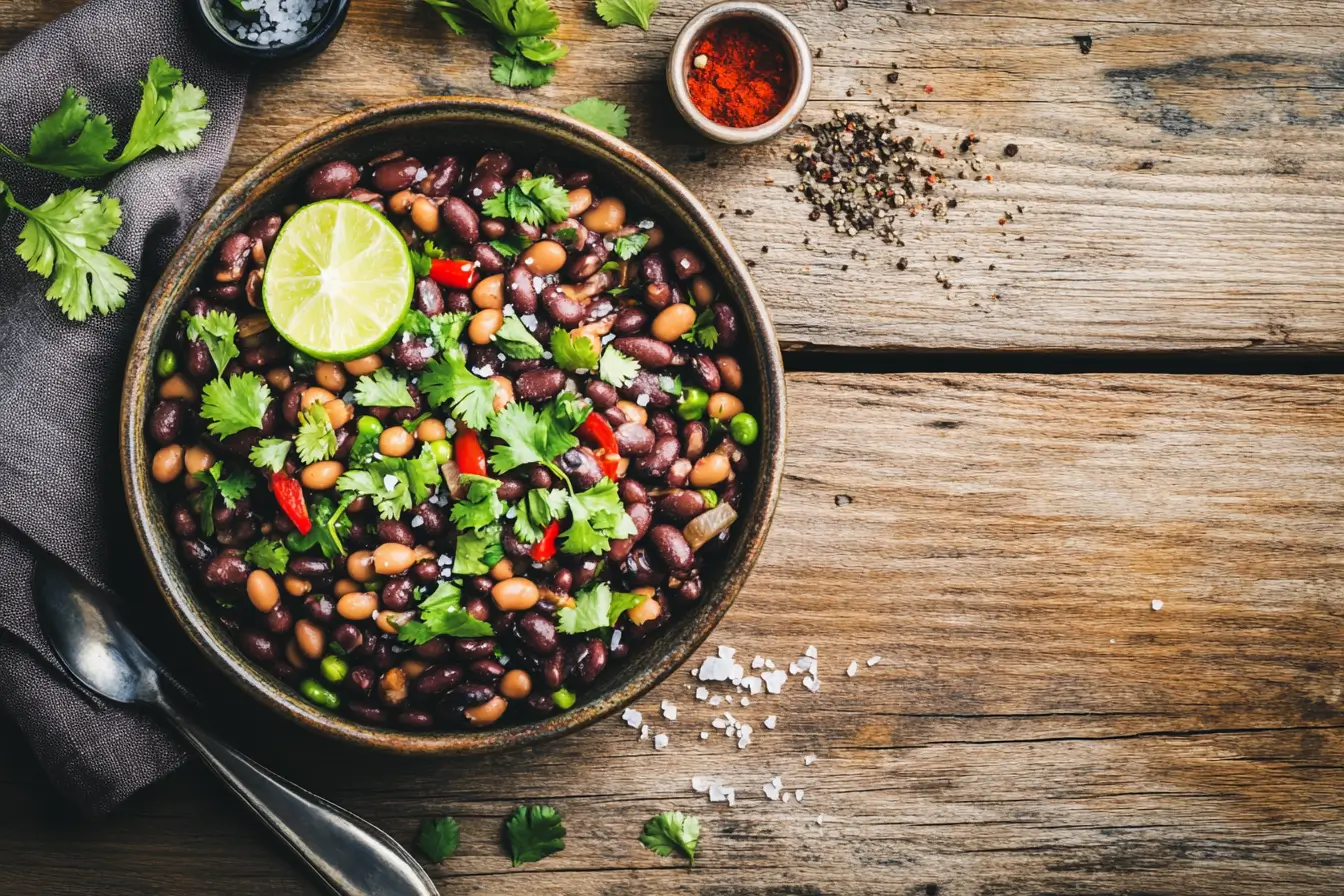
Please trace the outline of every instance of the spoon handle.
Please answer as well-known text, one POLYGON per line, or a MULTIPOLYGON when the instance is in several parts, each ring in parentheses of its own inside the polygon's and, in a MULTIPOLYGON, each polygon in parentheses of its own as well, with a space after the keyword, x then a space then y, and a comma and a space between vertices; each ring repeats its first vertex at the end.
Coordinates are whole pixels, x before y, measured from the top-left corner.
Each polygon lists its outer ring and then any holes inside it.
POLYGON ((417 861, 385 832, 330 802, 274 774, 187 719, 165 700, 159 703, 173 723, 211 769, 339 896, 439 896, 436 888, 417 861))

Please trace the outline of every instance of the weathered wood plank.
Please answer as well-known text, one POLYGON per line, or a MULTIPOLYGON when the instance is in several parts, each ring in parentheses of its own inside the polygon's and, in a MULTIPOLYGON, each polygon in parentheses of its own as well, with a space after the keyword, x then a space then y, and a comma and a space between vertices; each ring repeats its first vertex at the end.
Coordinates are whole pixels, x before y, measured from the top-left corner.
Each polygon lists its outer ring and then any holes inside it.
MULTIPOLYGON (((449 764, 343 753, 244 715, 226 723, 231 735, 295 778, 410 840, 420 817, 449 811, 463 823, 462 852, 437 872, 445 893, 926 894, 981 896, 1023 893, 1332 894, 1344 875, 1344 648, 1339 637, 1344 577, 1344 377, 790 375, 790 451, 785 492, 760 565, 712 642, 789 663, 810 644, 820 648, 822 691, 814 696, 792 678, 782 695, 717 709, 695 702, 684 670, 638 704, 655 731, 668 731, 672 745, 657 754, 616 718, 546 748, 449 764), (518 801, 547 801, 565 813, 571 833, 565 853, 512 872, 495 839, 502 819, 518 801), (693 872, 651 855, 634 841, 643 820, 668 807, 693 812, 704 820, 703 855, 693 872), (757 727, 753 745, 741 752, 708 722, 722 708, 757 727), (696 773, 738 786, 738 807, 712 806, 688 787, 696 773), (803 804, 767 802, 760 789, 774 774, 806 793, 803 804), (657 717, 662 698, 680 706, 675 724, 657 717), (773 732, 759 724, 767 713, 780 718, 773 732)), ((313 892, 260 831, 198 768, 186 771, 136 800, 108 824, 65 821, 12 738, 0 737, 0 888, 9 896, 96 891, 105 895, 313 892)))
MULTIPOLYGON (((554 83, 525 97, 557 108, 594 93, 629 104, 635 122, 631 139, 682 178, 711 206, 723 204, 725 227, 744 254, 760 262, 755 272, 786 347, 931 350, 1010 349, 1105 351, 1172 350, 1340 351, 1344 342, 1344 140, 1344 4, 1336 0, 1279 5, 1132 0, 1122 3, 959 0, 936 4, 937 15, 907 13, 899 0, 853 0, 844 13, 825 0, 781 2, 821 52, 807 121, 823 120, 833 108, 872 110, 885 97, 900 111, 919 103, 900 128, 950 146, 953 136, 976 132, 995 182, 962 182, 960 206, 944 223, 921 217, 907 222, 904 248, 834 234, 784 191, 796 179, 787 160, 790 137, 750 150, 706 146, 676 117, 663 85, 662 63, 673 36, 700 2, 665 0, 649 32, 604 29, 585 0, 558 0, 571 53, 554 83), (1084 33, 1095 41, 1085 57, 1072 39, 1084 33), (1011 161, 1000 154, 1010 141, 1022 149, 1011 161), (899 84, 885 80, 893 62, 901 67, 899 84), (953 289, 934 280, 943 270, 953 289)), ((407 0, 368 0, 354 5, 345 30, 324 56, 290 70, 257 75, 228 175, 236 175, 276 145, 326 117, 369 103, 435 93, 515 95, 488 79, 488 44, 481 36, 453 39, 424 4, 407 0)), ((0 12, 0 48, 73 3, 17 0, 0 12)))

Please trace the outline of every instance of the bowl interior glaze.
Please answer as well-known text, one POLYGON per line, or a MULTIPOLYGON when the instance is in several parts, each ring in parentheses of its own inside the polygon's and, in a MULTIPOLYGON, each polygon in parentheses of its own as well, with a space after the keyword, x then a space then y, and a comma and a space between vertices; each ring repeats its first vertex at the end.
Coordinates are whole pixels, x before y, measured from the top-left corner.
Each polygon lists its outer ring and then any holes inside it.
POLYGON ((560 113, 508 101, 446 97, 409 100, 364 109, 324 123, 276 150, 245 174, 211 206, 177 251, 147 302, 130 351, 120 422, 124 485, 136 532, 159 587, 186 634, 224 674, 261 703, 303 726, 344 741, 402 753, 449 754, 489 752, 540 742, 583 727, 635 701, 689 657, 724 615, 745 580, 763 544, 776 503, 782 474, 785 419, 782 362, 768 315, 742 261, 707 209, 668 172, 626 143, 560 113), (367 726, 319 709, 246 658, 228 637, 207 601, 198 599, 166 524, 165 508, 149 473, 151 453, 143 429, 155 395, 153 359, 182 299, 208 264, 219 242, 257 217, 296 200, 302 179, 315 165, 342 157, 361 163, 398 147, 428 159, 453 151, 465 157, 487 148, 504 149, 529 162, 544 153, 565 165, 591 169, 597 182, 615 186, 636 214, 646 209, 676 238, 698 249, 736 304, 743 327, 735 351, 746 373, 743 398, 762 421, 751 484, 728 547, 707 573, 701 600, 598 680, 572 709, 541 720, 473 731, 415 732, 367 726))

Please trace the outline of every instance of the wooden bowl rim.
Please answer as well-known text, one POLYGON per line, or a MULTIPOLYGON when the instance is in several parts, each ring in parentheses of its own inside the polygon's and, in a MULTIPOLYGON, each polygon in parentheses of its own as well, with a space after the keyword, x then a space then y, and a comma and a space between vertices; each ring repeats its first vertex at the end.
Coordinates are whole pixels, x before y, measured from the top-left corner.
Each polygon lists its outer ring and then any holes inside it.
POLYGON ((618 711, 652 689, 693 654, 727 612, 758 557, 774 512, 782 480, 786 418, 783 364, 770 318, 743 262, 710 213, 685 186, 652 159, 617 138, 561 113, 513 101, 471 97, 424 97, 371 106, 325 121, 279 147, 246 172, 211 205, 175 252, 147 300, 129 354, 120 418, 123 483, 135 531, 158 587, 187 636, 225 676, 265 706, 304 727, 343 741, 402 754, 468 754, 493 752, 542 742, 580 729, 618 711), (281 182, 312 163, 328 144, 393 129, 464 120, 490 123, 564 144, 565 151, 596 159, 634 181, 701 243, 700 249, 738 299, 746 337, 758 366, 762 431, 757 450, 756 488, 746 501, 719 579, 707 588, 697 608, 680 620, 639 658, 632 658, 623 676, 599 689, 593 698, 557 715, 496 730, 417 732, 363 725, 320 709, 244 656, 227 636, 206 603, 197 599, 179 558, 151 478, 144 425, 154 393, 153 363, 158 343, 172 313, 227 229, 241 225, 281 182))

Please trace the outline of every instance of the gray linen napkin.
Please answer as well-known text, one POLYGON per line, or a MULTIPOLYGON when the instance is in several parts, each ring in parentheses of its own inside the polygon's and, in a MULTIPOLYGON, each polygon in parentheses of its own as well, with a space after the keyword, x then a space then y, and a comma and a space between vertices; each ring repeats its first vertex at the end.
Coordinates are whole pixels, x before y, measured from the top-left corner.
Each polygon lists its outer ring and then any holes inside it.
MULTIPOLYGON (((44 550, 92 581, 144 602, 159 598, 144 586, 143 561, 132 537, 121 489, 116 428, 126 350, 144 299, 174 248, 204 209, 227 159, 243 106, 247 76, 207 57, 190 36, 181 3, 161 0, 92 0, 25 39, 0 60, 0 143, 23 152, 33 124, 53 110, 67 85, 89 97, 92 110, 107 114, 122 141, 140 100, 139 86, 151 58, 162 54, 207 93, 212 118, 199 147, 176 155, 154 151, 121 171, 102 187, 121 200, 124 224, 108 248, 137 273, 124 309, 73 324, 43 297, 45 286, 13 253, 23 216, 13 214, 0 230, 0 577, 0 704, 17 722, 57 789, 88 814, 100 814, 181 764, 184 754, 157 723, 139 712, 101 704, 72 684, 42 637, 34 614, 33 565, 44 550)), ((29 207, 70 184, 0 158, 0 176, 29 207)))

